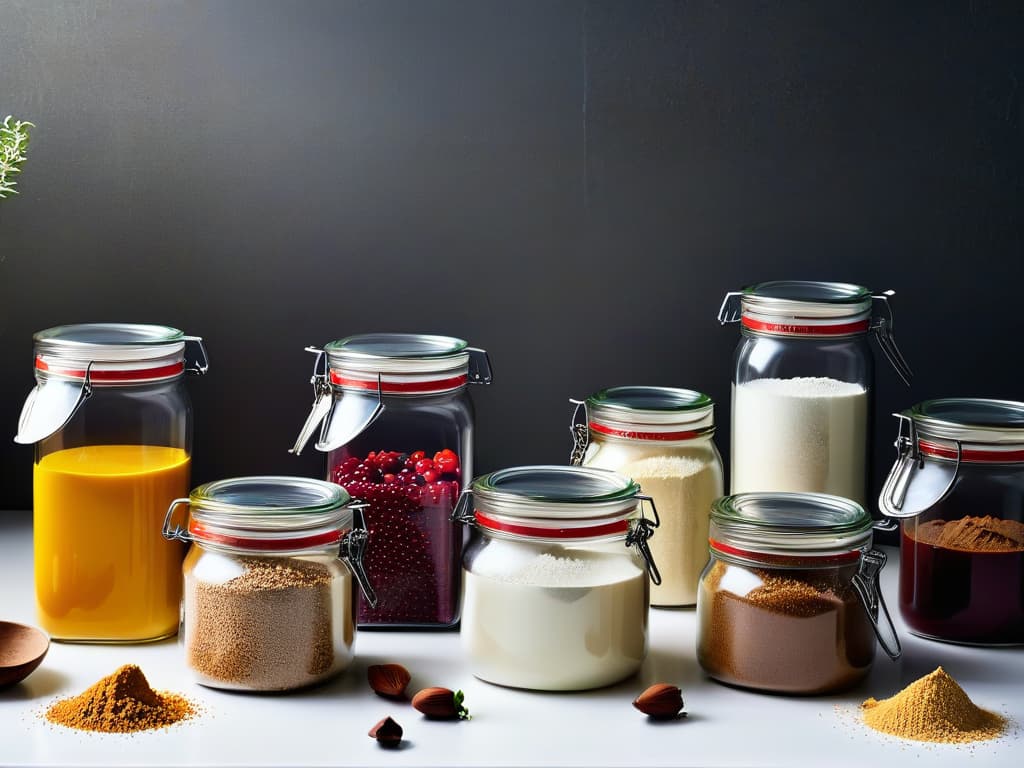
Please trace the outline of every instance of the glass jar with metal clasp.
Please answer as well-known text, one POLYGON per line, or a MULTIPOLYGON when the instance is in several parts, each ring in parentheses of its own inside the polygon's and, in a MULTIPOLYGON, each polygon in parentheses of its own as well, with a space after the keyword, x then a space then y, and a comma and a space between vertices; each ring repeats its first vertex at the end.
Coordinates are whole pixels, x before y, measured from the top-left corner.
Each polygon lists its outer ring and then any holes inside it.
POLYGON ((187 498, 175 499, 167 510, 162 529, 164 538, 192 543, 183 566, 184 586, 182 633, 186 665, 197 683, 216 688, 259 691, 283 691, 305 687, 328 679, 348 667, 354 658, 356 585, 370 606, 377 600, 363 567, 363 554, 370 536, 355 515, 363 505, 353 502, 342 488, 326 481, 286 476, 257 476, 220 480, 197 487, 187 498), (183 523, 176 520, 176 509, 185 504, 189 510, 183 523))
POLYGON ((315 397, 313 408, 292 450, 297 454, 318 431, 315 447, 327 455, 327 479, 344 487, 350 495, 366 502, 365 518, 375 545, 367 552, 366 567, 381 599, 376 609, 361 601, 358 610, 359 626, 433 628, 455 627, 460 617, 462 530, 449 519, 461 491, 472 477, 474 412, 467 384, 490 384, 492 377, 487 353, 453 337, 422 334, 377 333, 357 335, 328 343, 323 349, 308 348, 318 355, 313 377, 315 397))
POLYGON ((898 455, 878 500, 883 514, 901 521, 899 599, 902 616, 913 634, 944 641, 988 645, 1016 645, 1024 643, 1024 402, 973 398, 946 398, 924 401, 899 414, 898 455))
POLYGON ((873 334, 904 382, 912 374, 895 344, 891 309, 887 301, 893 292, 875 295, 865 287, 844 283, 808 281, 777 281, 755 284, 727 295, 719 312, 720 323, 741 323, 741 339, 736 349, 732 393, 731 492, 766 491, 819 492, 847 497, 864 506, 866 502, 873 402, 874 365, 868 339, 873 334), (874 303, 884 304, 884 313, 874 314, 874 303))
POLYGON ((474 535, 463 559, 465 599, 460 639, 472 674, 486 681, 512 687, 556 691, 583 690, 609 685, 636 673, 647 653, 649 584, 661 581, 647 542, 659 523, 654 504, 632 480, 608 470, 567 466, 526 466, 502 470, 477 478, 460 499, 453 518, 473 527, 474 535), (641 502, 650 503, 653 520, 642 515, 641 502))
POLYGON ((54 327, 35 334, 35 386, 23 406, 15 442, 35 445, 34 482, 34 551, 36 600, 39 622, 54 639, 85 642, 144 642, 174 635, 178 628, 182 547, 160 537, 159 524, 168 503, 190 488, 193 414, 184 375, 205 373, 209 366, 202 340, 171 327, 129 323, 91 323, 54 327))

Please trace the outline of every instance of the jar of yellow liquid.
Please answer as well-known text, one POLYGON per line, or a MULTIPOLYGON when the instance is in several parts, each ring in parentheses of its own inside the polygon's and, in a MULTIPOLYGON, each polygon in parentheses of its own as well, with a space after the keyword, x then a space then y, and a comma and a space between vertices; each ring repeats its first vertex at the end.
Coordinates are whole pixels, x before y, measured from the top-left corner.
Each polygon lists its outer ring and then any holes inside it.
POLYGON ((179 625, 183 545, 163 539, 160 527, 169 502, 189 493, 193 412, 184 383, 185 373, 205 373, 208 366, 201 340, 165 326, 103 323, 60 326, 34 335, 36 385, 23 407, 16 442, 35 445, 34 488, 34 546, 36 599, 39 623, 57 640, 88 642, 143 642, 175 635, 179 625))

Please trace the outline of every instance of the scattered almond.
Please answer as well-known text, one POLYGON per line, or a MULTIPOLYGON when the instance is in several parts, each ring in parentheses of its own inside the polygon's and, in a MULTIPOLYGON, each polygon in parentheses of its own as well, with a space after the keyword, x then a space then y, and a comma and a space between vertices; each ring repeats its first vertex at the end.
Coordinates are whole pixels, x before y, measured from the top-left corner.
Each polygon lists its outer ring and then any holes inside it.
POLYGON ((665 720, 677 718, 683 707, 683 701, 681 691, 678 687, 660 682, 649 687, 633 701, 633 706, 653 719, 665 720))
POLYGON ((449 689, 441 687, 430 687, 420 691, 412 698, 412 706, 430 719, 470 719, 469 711, 463 706, 464 696, 462 690, 454 692, 449 689))
POLYGON ((390 717, 386 717, 373 726, 368 733, 369 736, 376 739, 382 746, 395 747, 401 742, 403 731, 400 725, 390 717))
POLYGON ((403 665, 397 664, 385 664, 383 665, 372 665, 367 668, 367 676, 370 687, 380 696, 393 699, 404 699, 406 689, 412 677, 403 665))

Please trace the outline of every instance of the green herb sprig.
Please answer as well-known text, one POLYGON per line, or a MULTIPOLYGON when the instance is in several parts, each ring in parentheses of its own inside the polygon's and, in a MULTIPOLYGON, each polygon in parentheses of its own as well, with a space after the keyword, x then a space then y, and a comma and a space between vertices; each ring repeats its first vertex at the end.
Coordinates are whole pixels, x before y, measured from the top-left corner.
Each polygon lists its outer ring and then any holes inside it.
POLYGON ((4 199, 10 194, 18 194, 14 188, 15 184, 14 177, 21 172, 21 166, 26 160, 25 152, 28 146, 30 137, 28 130, 35 127, 33 123, 27 121, 15 120, 9 114, 0 125, 0 199, 4 199))

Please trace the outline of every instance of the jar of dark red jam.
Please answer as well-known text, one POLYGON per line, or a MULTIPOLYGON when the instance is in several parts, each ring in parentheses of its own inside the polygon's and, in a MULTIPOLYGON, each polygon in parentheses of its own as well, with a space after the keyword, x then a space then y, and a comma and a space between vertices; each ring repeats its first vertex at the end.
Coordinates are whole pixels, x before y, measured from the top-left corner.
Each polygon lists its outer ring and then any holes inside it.
POLYGON ((357 614, 360 627, 452 627, 460 619, 462 529, 449 518, 462 490, 472 477, 473 409, 466 385, 492 381, 487 352, 472 348, 462 339, 436 335, 383 333, 351 336, 311 350, 318 355, 313 378, 315 397, 312 411, 292 451, 298 453, 317 431, 316 449, 327 453, 327 479, 340 484, 352 497, 366 502, 365 520, 373 545, 365 552, 365 567, 380 599, 376 609, 360 598, 357 614))
POLYGON ((989 399, 949 398, 923 402, 898 415, 901 424, 897 440, 898 456, 879 499, 884 514, 902 519, 899 603, 904 620, 914 634, 945 641, 989 645, 1024 644, 1024 403, 989 399))

